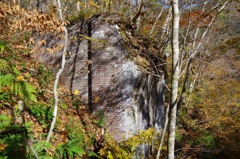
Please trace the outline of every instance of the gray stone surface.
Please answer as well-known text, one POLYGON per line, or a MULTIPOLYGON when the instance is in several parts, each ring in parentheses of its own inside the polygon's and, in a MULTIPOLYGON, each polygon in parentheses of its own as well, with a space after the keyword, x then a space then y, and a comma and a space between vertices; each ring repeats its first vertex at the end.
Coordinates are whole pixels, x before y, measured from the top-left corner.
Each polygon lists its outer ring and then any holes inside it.
MULTIPOLYGON (((93 108, 94 111, 103 110, 107 116, 106 130, 111 134, 119 141, 131 136, 139 130, 146 129, 150 127, 155 127, 158 129, 162 127, 164 114, 164 75, 157 76, 147 73, 136 63, 137 59, 137 56, 131 56, 120 35, 119 25, 115 24, 109 24, 106 19, 111 19, 115 17, 106 17, 100 16, 100 17, 93 19, 92 37, 93 47, 93 53, 92 58, 93 70, 92 68, 93 75, 92 79, 93 83, 93 99, 99 98, 98 102, 94 103, 93 108)), ((69 30, 70 39, 68 46, 68 53, 66 66, 61 77, 61 81, 64 82, 67 87, 73 91, 78 90, 80 91, 79 96, 83 103, 87 104, 88 94, 88 87, 87 82, 88 76, 87 67, 88 63, 87 58, 87 40, 84 38, 78 35, 79 34, 86 36, 86 22, 81 22, 70 25, 69 30)), ((61 60, 61 51, 54 54, 39 54, 38 59, 49 67, 54 71, 58 70, 61 60)), ((53 47, 56 43, 61 44, 62 40, 57 40, 52 36, 43 36, 41 37, 47 39, 47 47, 53 47)))

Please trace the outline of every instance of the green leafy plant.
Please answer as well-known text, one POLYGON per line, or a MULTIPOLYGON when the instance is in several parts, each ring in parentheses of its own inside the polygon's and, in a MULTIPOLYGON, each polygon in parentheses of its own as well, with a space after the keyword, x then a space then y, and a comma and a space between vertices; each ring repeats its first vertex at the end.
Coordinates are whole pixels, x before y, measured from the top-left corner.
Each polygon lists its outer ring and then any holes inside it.
POLYGON ((95 116, 96 120, 94 122, 95 124, 101 127, 104 127, 106 119, 106 116, 104 115, 104 111, 98 111, 95 116))
POLYGON ((99 127, 99 126, 94 124, 94 120, 92 121, 93 123, 90 123, 90 122, 86 125, 85 125, 80 121, 78 121, 76 122, 73 117, 70 117, 70 119, 66 128, 66 129, 68 133, 69 143, 59 148, 59 152, 61 150, 62 152, 66 151, 65 152, 60 154, 67 156, 71 155, 71 152, 68 153, 66 147, 68 147, 67 145, 71 144, 72 147, 75 144, 78 148, 80 144, 80 147, 84 150, 84 154, 81 155, 80 158, 86 159, 90 157, 98 157, 99 159, 99 156, 96 151, 96 144, 98 140, 99 142, 99 138, 96 138, 97 135, 95 134, 99 133, 100 128, 99 127), (78 141, 80 142, 75 142, 78 141))
MULTIPOLYGON (((39 158, 42 159, 53 159, 53 157, 45 150, 49 150, 53 148, 53 145, 50 143, 42 140, 40 141, 39 141, 33 144, 33 147, 36 152, 37 153, 39 158)), ((28 154, 29 156, 27 157, 31 158, 35 158, 31 155, 33 154, 28 154)))
POLYGON ((12 62, 14 59, 13 57, 9 56, 7 56, 7 53, 4 53, 4 50, 8 50, 10 53, 11 51, 6 42, 0 41, 0 55, 3 56, 3 59, 0 59, 0 92, 1 96, 3 93, 5 98, 7 94, 8 95, 13 95, 17 96, 22 99, 27 99, 36 102, 37 100, 36 95, 36 91, 32 85, 27 82, 26 81, 21 73, 16 66, 13 65, 12 62), (4 93, 6 92, 9 92, 9 94, 4 93))
POLYGON ((1 131, 0 140, 0 156, 3 158, 25 158, 26 152, 26 140, 25 136, 26 132, 24 127, 20 127, 17 125, 12 123, 12 121, 11 117, 8 116, 3 114, 4 115, 0 115, 0 133, 1 131))
POLYGON ((49 84, 50 81, 52 76, 50 70, 47 69, 43 66, 45 65, 40 65, 38 68, 37 73, 38 71, 37 76, 39 80, 41 88, 42 87, 48 84, 49 84))
POLYGON ((82 137, 81 137, 74 139, 70 140, 64 144, 60 145, 57 149, 57 156, 58 158, 67 159, 68 157, 68 156, 72 158, 74 158, 76 156, 80 157, 81 155, 85 154, 85 151, 83 147, 82 146, 82 137))
POLYGON ((52 114, 53 109, 52 111, 51 107, 50 107, 45 104, 37 103, 35 104, 34 104, 29 108, 32 115, 36 117, 38 118, 36 119, 38 119, 40 123, 44 125, 44 124, 47 125, 52 118, 53 117, 52 114))
POLYGON ((26 152, 26 142, 24 134, 24 132, 19 129, 19 131, 12 131, 11 133, 8 133, 4 135, 1 135, 0 142, 2 144, 6 145, 6 146, 3 151, 0 151, 0 156, 4 157, 5 158, 17 158, 21 159, 25 158, 26 152))
POLYGON ((0 74, 2 74, 6 73, 6 72, 8 68, 8 66, 9 66, 7 61, 3 59, 0 59, 0 65, 1 63, 0 68, 0 74))
POLYGON ((0 115, 0 130, 6 129, 5 128, 10 126, 11 122, 11 118, 3 114, 4 115, 0 115))
POLYGON ((20 97, 22 99, 28 99, 32 101, 37 101, 35 93, 37 93, 36 92, 33 86, 30 84, 24 81, 23 76, 17 76, 13 74, 9 73, 8 74, 2 75, 0 75, 0 93, 3 92, 2 88, 5 87, 5 88, 9 88, 12 95, 16 95, 20 97))

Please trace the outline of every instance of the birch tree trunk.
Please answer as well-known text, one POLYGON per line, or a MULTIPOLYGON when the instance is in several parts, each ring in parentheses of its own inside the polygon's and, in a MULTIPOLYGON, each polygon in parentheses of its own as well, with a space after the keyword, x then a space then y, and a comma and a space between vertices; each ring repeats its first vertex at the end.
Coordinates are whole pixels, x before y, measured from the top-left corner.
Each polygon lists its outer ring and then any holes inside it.
POLYGON ((177 108, 178 86, 179 80, 179 76, 180 72, 179 67, 179 15, 178 0, 172 0, 172 13, 173 17, 172 24, 172 54, 173 52, 172 59, 172 69, 171 94, 170 106, 169 115, 169 119, 168 146, 168 159, 174 159, 174 154, 175 138, 176 128, 177 108))
MULTIPOLYGON (((50 142, 49 141, 52 135, 54 127, 55 127, 57 115, 58 109, 58 101, 59 101, 58 97, 57 88, 59 79, 65 66, 66 61, 65 57, 67 49, 68 36, 68 32, 66 27, 64 26, 65 39, 64 42, 64 47, 62 55, 62 60, 61 67, 57 73, 56 76, 54 83, 54 96, 55 102, 54 106, 53 119, 51 123, 51 124, 47 137, 46 142, 50 142)), ((57 0, 58 8, 60 19, 63 23, 64 20, 63 19, 62 13, 60 0, 57 0)))

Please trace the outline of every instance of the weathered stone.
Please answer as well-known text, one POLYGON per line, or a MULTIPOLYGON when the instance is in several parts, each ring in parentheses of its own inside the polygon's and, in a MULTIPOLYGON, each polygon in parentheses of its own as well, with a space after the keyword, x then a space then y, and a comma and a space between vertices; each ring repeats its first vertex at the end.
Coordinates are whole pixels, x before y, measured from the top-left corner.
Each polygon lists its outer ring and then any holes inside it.
MULTIPOLYGON (((126 43, 126 39, 123 40, 120 32, 128 32, 127 34, 131 36, 131 30, 120 30, 120 25, 119 22, 108 23, 113 19, 118 19, 114 16, 99 16, 92 19, 92 61, 87 61, 87 52, 88 48, 86 36, 88 22, 81 21, 71 25, 68 29, 71 39, 68 44, 68 51, 72 54, 67 56, 66 66, 61 77, 61 81, 65 83, 72 91, 78 90, 80 91, 79 96, 84 104, 88 104, 88 72, 87 67, 89 63, 92 63, 92 80, 93 100, 98 98, 97 102, 93 102, 93 111, 104 110, 107 117, 106 129, 113 135, 115 139, 119 141, 131 136, 139 130, 142 130, 151 127, 161 128, 163 124, 164 110, 164 74, 160 71, 153 73, 147 73, 147 69, 143 69, 141 65, 139 65, 138 61, 149 61, 143 57, 138 56, 129 52, 129 47, 126 43)), ((53 70, 57 70, 61 61, 61 52, 58 52, 53 55, 49 54, 40 54, 39 61, 43 62, 53 70)), ((47 42, 47 47, 53 47, 56 43, 61 44, 63 40, 58 42, 56 38, 44 36, 47 42)))

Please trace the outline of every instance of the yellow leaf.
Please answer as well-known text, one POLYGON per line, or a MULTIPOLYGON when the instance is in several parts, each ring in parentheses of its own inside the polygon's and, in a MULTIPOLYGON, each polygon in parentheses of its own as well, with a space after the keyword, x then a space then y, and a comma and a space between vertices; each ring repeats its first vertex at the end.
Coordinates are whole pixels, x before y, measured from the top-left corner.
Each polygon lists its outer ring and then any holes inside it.
POLYGON ((24 81, 24 77, 20 75, 21 76, 17 76, 16 78, 16 81, 24 81))
POLYGON ((92 0, 89 1, 90 6, 94 6, 95 4, 96 3, 92 0))
POLYGON ((110 151, 108 151, 107 159, 113 159, 113 157, 110 151))
POLYGON ((74 95, 78 95, 79 94, 79 90, 75 90, 73 93, 74 95))
POLYGON ((96 103, 98 103, 100 99, 100 97, 98 95, 94 100, 93 102, 96 103))
POLYGON ((15 107, 13 108, 18 109, 18 105, 17 104, 13 106, 15 107))
POLYGON ((4 144, 0 144, 0 152, 4 151, 5 149, 8 145, 4 144))

